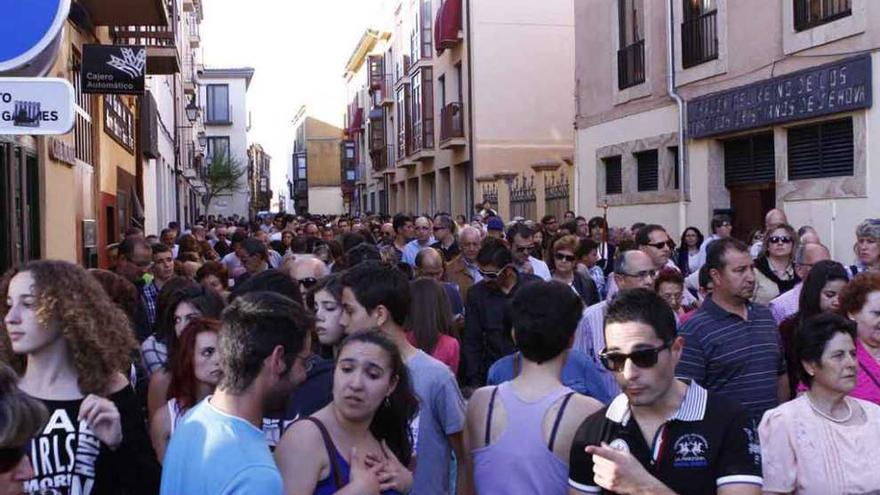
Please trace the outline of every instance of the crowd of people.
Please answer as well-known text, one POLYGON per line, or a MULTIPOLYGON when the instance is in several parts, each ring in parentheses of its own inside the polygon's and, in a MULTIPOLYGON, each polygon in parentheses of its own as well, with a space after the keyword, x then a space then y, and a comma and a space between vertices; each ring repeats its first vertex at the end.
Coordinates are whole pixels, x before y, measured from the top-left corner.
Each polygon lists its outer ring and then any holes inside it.
POLYGON ((517 217, 506 223, 487 205, 471 220, 442 213, 431 216, 302 217, 281 213, 254 220, 208 217, 183 230, 174 222, 153 236, 132 228, 104 253, 110 269, 85 269, 66 261, 38 260, 13 268, 0 281, 0 494, 373 494, 776 493, 825 494, 880 493, 880 464, 871 452, 880 441, 880 219, 867 219, 856 228, 852 257, 834 261, 814 228, 790 226, 783 211, 769 211, 763 228, 738 241, 730 217, 716 215, 705 234, 698 227, 686 227, 676 242, 664 226, 648 223, 610 229, 604 217, 546 216, 537 221, 517 217))

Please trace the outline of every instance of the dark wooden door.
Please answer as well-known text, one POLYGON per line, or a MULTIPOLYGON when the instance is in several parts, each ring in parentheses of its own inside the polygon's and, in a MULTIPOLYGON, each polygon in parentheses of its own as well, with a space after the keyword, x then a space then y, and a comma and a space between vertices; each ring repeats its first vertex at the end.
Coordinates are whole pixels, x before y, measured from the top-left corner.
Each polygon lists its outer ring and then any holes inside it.
POLYGON ((754 229, 763 228, 764 218, 767 212, 775 207, 775 185, 771 183, 762 184, 740 185, 730 187, 731 208, 733 213, 733 236, 746 242, 749 235, 754 229))

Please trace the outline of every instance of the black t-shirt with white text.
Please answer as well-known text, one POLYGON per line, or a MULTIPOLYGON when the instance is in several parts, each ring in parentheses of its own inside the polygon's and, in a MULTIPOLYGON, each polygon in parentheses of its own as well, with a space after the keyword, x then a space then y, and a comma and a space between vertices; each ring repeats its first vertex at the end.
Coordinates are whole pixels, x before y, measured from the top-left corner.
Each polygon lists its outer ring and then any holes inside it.
POLYGON ((127 386, 109 397, 118 409, 121 417, 123 440, 115 451, 100 442, 86 423, 77 420, 83 399, 64 401, 40 399, 49 411, 49 419, 46 424, 29 443, 29 455, 35 476, 24 483, 25 493, 55 493, 61 495, 85 495, 156 494, 159 490, 161 470, 148 437, 142 411, 131 387, 127 386))

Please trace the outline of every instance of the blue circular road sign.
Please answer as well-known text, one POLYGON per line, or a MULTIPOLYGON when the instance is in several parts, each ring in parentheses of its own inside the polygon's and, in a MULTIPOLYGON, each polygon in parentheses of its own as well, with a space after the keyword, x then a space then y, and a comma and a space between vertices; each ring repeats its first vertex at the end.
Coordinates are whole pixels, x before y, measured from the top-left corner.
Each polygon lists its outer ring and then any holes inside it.
MULTIPOLYGON (((55 50, 69 12, 71 0, 0 0, 0 62, 0 73, 10 73, 25 66, 36 63, 38 58, 41 65, 46 66, 47 52, 55 50)), ((49 59, 54 59, 54 53, 51 53, 49 59)))

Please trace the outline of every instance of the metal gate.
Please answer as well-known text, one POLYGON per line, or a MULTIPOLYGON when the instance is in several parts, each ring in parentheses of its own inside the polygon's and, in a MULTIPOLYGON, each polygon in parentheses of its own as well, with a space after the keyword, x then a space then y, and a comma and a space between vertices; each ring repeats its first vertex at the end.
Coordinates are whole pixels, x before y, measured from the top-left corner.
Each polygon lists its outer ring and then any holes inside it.
POLYGON ((545 215, 554 215, 558 218, 563 218, 565 212, 570 210, 570 185, 568 177, 563 172, 558 175, 552 175, 545 177, 545 184, 544 188, 545 194, 545 215))
POLYGON ((537 215, 535 186, 534 183, 534 175, 528 178, 521 176, 512 181, 509 186, 510 192, 510 209, 512 218, 518 216, 528 219, 535 220, 537 215))

